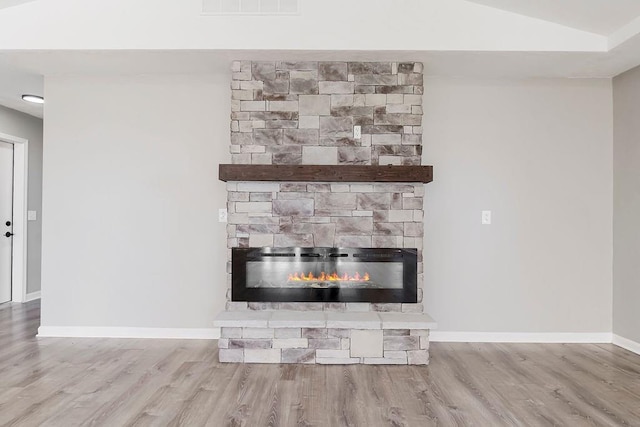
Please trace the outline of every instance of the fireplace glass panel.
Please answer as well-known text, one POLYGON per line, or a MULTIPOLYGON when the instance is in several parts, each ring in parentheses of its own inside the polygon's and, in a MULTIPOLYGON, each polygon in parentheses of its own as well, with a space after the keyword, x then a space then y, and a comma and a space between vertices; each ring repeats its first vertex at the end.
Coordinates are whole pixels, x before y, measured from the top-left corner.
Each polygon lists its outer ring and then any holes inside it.
POLYGON ((247 261, 247 288, 354 288, 387 289, 401 289, 403 285, 403 267, 402 260, 391 262, 362 262, 357 258, 353 259, 343 258, 333 259, 319 258, 303 259, 296 257, 294 262, 284 262, 276 258, 267 257, 262 261, 247 261))
POLYGON ((347 302, 416 302, 417 249, 379 248, 234 248, 232 260, 232 299, 238 301, 271 301, 294 302, 298 301, 347 302))

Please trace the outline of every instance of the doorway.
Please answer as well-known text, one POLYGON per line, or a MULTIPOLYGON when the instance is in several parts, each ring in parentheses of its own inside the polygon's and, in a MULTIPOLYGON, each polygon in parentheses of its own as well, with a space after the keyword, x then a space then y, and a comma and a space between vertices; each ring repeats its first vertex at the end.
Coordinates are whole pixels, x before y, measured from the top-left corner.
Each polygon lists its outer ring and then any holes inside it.
POLYGON ((12 247, 13 227, 13 186, 14 164, 14 149, 13 145, 6 142, 0 141, 0 304, 11 301, 12 297, 12 247))
POLYGON ((28 150, 28 140, 0 133, 0 303, 9 302, 24 302, 26 297, 27 204, 28 150))

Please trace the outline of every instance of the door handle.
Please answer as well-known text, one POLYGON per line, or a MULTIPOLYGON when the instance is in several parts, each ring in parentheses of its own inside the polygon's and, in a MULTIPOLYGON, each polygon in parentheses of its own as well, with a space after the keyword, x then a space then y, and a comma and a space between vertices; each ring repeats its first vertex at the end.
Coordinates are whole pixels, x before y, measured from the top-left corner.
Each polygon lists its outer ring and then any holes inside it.
POLYGON ((14 235, 14 233, 6 232, 5 235, 5 237, 9 238, 10 237, 14 235))

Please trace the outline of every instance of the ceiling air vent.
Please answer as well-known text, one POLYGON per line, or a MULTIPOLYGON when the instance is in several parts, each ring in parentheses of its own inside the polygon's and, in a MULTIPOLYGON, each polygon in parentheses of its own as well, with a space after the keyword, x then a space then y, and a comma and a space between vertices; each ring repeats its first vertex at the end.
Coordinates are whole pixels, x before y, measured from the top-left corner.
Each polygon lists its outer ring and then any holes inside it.
POLYGON ((298 15, 300 11, 299 4, 301 0, 203 0, 203 14, 214 15, 298 15))

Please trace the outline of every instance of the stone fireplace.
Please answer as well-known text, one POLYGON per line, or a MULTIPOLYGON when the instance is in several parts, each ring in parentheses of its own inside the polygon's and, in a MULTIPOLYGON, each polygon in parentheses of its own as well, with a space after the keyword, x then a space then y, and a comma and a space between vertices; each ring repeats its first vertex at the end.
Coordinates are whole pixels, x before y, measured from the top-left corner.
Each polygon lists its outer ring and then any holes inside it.
MULTIPOLYGON (((262 182, 240 179, 228 183, 228 309, 216 322, 221 328, 220 361, 288 363, 426 363, 428 359, 428 329, 435 324, 423 312, 422 298, 423 276, 423 208, 424 184, 413 182, 354 182, 330 180, 323 182, 314 177, 314 182, 262 182), (238 292, 238 275, 249 270, 237 267, 240 257, 263 255, 270 269, 282 268, 289 261, 304 262, 317 261, 317 257, 341 256, 344 267, 359 253, 380 254, 412 254, 412 266, 400 275, 411 274, 411 290, 387 277, 377 285, 382 291, 366 299, 353 290, 368 284, 361 280, 366 271, 311 271, 307 268, 286 273, 297 274, 300 282, 284 280, 277 292, 266 285, 238 292), (379 352, 352 348, 355 343, 379 342, 379 352), (334 280, 317 280, 322 273, 339 277, 334 280), (398 318, 403 313, 414 313, 413 317, 398 318), (299 298, 285 297, 287 290, 299 298), (287 252, 295 255, 272 256, 287 252), (351 280, 357 272, 359 281, 351 280), (306 311, 302 317, 295 311, 306 311)), ((232 66, 231 145, 232 162, 236 165, 333 165, 343 167, 368 165, 415 166, 421 165, 422 143, 422 64, 410 62, 265 62, 235 61, 232 66), (362 136, 354 138, 354 126, 360 126, 362 136)))

